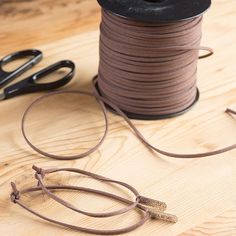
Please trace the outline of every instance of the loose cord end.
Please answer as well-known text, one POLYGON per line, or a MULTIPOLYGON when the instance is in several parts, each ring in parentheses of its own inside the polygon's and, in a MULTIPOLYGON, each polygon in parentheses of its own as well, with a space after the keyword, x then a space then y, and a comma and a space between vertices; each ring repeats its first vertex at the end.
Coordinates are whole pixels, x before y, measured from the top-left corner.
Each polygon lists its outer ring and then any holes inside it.
POLYGON ((177 216, 170 214, 154 210, 150 209, 148 210, 151 217, 151 219, 159 220, 164 221, 170 223, 177 223, 178 219, 177 216))
POLYGON ((37 180, 38 179, 38 175, 40 175, 43 179, 45 176, 45 171, 41 168, 38 167, 34 165, 33 164, 32 169, 35 170, 36 174, 35 176, 37 180))
POLYGON ((231 109, 227 108, 225 112, 229 114, 231 114, 236 115, 236 111, 235 111, 231 109))
POLYGON ((167 204, 164 202, 149 198, 143 196, 139 196, 139 203, 144 205, 156 208, 158 211, 162 211, 162 212, 166 210, 167 208, 167 204))

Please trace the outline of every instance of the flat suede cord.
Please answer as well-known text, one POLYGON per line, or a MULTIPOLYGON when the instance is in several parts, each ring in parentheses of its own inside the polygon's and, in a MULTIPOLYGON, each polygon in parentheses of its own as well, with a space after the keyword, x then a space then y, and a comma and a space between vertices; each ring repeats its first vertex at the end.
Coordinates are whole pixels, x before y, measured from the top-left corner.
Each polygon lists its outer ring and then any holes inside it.
MULTIPOLYGON (((112 109, 124 119, 136 136, 143 144, 152 150, 156 152, 165 156, 176 158, 200 158, 212 156, 224 153, 232 150, 236 148, 236 144, 231 145, 214 151, 192 154, 178 154, 170 152, 165 151, 149 143, 149 142, 136 127, 130 119, 126 115, 118 106, 111 102, 106 98, 99 95, 98 91, 96 89, 96 83, 98 79, 94 78, 93 83, 93 93, 86 92, 78 90, 56 91, 40 97, 33 102, 26 110, 23 116, 21 127, 23 136, 30 147, 37 152, 45 156, 59 160, 72 160, 84 157, 96 151, 103 143, 107 135, 108 129, 109 129, 109 125, 107 111, 105 104, 112 108, 112 109), (30 112, 36 104, 47 98, 58 95, 60 94, 76 94, 90 96, 95 98, 101 106, 105 119, 105 129, 103 137, 95 147, 84 153, 72 156, 63 156, 51 154, 41 150, 32 143, 27 136, 25 128, 26 124, 27 117, 30 112)), ((236 114, 236 112, 230 109, 226 109, 226 113, 231 114, 236 114)))
MULTIPOLYGON (((136 229, 144 224, 147 220, 151 218, 151 217, 147 210, 140 213, 142 213, 141 218, 139 222, 131 226, 120 229, 114 230, 100 230, 88 228, 81 227, 61 222, 50 218, 41 214, 30 208, 25 204, 21 202, 20 197, 21 194, 33 192, 37 191, 41 191, 41 187, 34 187, 30 188, 24 189, 21 192, 17 191, 18 195, 15 195, 14 189, 11 195, 11 199, 13 203, 17 204, 27 211, 40 218, 46 221, 74 230, 81 232, 99 235, 117 235, 127 233, 136 229)), ((56 189, 79 190, 78 191, 88 192, 111 198, 115 200, 126 203, 126 199, 121 200, 123 199, 122 198, 112 194, 109 194, 109 196, 104 192, 100 191, 96 191, 92 189, 81 188, 74 186, 66 186, 62 185, 58 186, 57 185, 53 186, 47 186, 47 189, 55 190, 56 189)), ((12 182, 12 187, 15 188, 15 186, 12 182)))
POLYGON ((42 219, 58 225, 72 229, 78 231, 87 233, 103 235, 114 235, 126 233, 136 229, 144 224, 147 220, 151 219, 162 220, 171 223, 177 222, 177 217, 173 215, 164 212, 167 206, 164 202, 159 201, 145 197, 139 195, 138 191, 133 187, 125 183, 107 178, 93 173, 78 169, 74 168, 48 169, 44 169, 33 166, 33 170, 35 170, 35 178, 39 181, 39 186, 35 187, 27 188, 19 191, 14 183, 11 183, 12 188, 12 192, 10 196, 13 203, 17 204, 26 210, 37 216, 42 219), (21 195, 27 193, 35 192, 37 191, 41 191, 46 194, 60 204, 72 210, 87 216, 92 217, 102 218, 115 216, 123 214, 131 210, 135 209, 139 211, 141 218, 138 222, 130 226, 121 229, 111 230, 100 230, 88 228, 80 227, 55 220, 41 214, 33 210, 21 201, 21 195), (48 186, 43 184, 43 179, 46 175, 51 174, 58 172, 71 172, 88 176, 97 180, 107 182, 114 183, 122 186, 133 192, 137 199, 134 202, 130 200, 124 198, 117 195, 94 189, 82 187, 66 185, 52 185, 48 186), (118 201, 128 205, 127 207, 120 210, 107 213, 92 213, 80 210, 68 202, 58 197, 52 192, 54 190, 73 190, 80 191, 93 194, 98 195, 118 201))
POLYGON ((131 186, 127 184, 122 182, 109 179, 83 170, 72 168, 66 168, 47 170, 43 170, 43 175, 41 170, 35 166, 33 166, 33 168, 36 172, 35 177, 39 182, 39 186, 42 188, 43 192, 59 203, 77 212, 82 213, 88 216, 95 217, 111 217, 117 215, 123 214, 133 209, 140 203, 147 205, 156 207, 158 210, 162 211, 166 210, 167 205, 163 202, 157 201, 152 199, 148 199, 145 203, 142 196, 140 196, 137 190, 131 186), (80 210, 68 203, 62 200, 55 195, 51 192, 46 189, 43 183, 43 179, 47 173, 48 174, 54 173, 57 172, 71 172, 80 174, 85 175, 98 180, 105 182, 115 183, 124 187, 131 191, 134 195, 135 197, 135 201, 129 206, 120 210, 114 212, 104 213, 91 213, 83 211, 80 210))
POLYGON ((201 36, 202 16, 197 17, 183 22, 163 23, 145 23, 137 22, 127 18, 123 18, 105 10, 102 10, 102 20, 100 28, 100 60, 98 78, 98 87, 103 97, 115 104, 123 111, 143 116, 151 115, 152 116, 172 115, 183 111, 187 109, 196 101, 197 93, 197 63, 199 56, 199 50, 205 50, 209 53, 199 57, 204 58, 213 54, 212 49, 205 47, 200 47, 201 36))

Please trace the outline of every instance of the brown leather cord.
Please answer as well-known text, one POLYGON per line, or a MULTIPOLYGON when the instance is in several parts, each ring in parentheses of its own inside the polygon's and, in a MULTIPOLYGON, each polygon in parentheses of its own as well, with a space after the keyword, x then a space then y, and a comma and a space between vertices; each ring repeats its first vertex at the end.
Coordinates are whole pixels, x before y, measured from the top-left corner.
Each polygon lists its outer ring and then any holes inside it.
POLYGON ((93 217, 111 217, 117 215, 123 214, 133 209, 140 203, 145 205, 154 207, 158 210, 161 211, 165 211, 167 207, 167 205, 163 202, 148 198, 141 196, 135 188, 125 183, 118 181, 112 180, 96 174, 79 169, 72 168, 50 169, 45 170, 37 167, 33 165, 33 169, 36 171, 35 176, 35 177, 38 181, 39 186, 42 188, 43 192, 56 201, 61 204, 79 213, 85 214, 85 215, 93 217), (71 172, 88 176, 94 179, 105 182, 114 183, 122 186, 126 188, 131 191, 134 195, 135 197, 135 201, 129 206, 120 210, 107 213, 93 213, 82 211, 78 209, 72 205, 61 199, 45 188, 44 184, 43 183, 43 178, 44 178, 46 174, 56 173, 57 172, 71 172))
POLYGON ((163 23, 147 23, 137 22, 127 18, 123 18, 105 10, 102 10, 102 20, 100 28, 100 61, 98 79, 98 86, 102 96, 118 106, 122 110, 134 114, 146 116, 150 115, 154 116, 169 115, 181 112, 190 107, 196 99, 197 93, 197 59, 207 57, 213 54, 212 49, 205 47, 200 47, 201 34, 202 16, 181 22, 163 23), (207 54, 199 57, 199 50, 207 50, 207 54))
POLYGON ((162 202, 152 199, 140 196, 137 190, 133 187, 123 182, 118 181, 107 178, 93 173, 78 169, 73 168, 49 169, 43 169, 33 166, 33 168, 36 172, 35 176, 39 183, 39 187, 33 187, 24 189, 20 191, 17 189, 15 184, 11 183, 12 188, 12 192, 10 196, 12 202, 19 205, 26 210, 39 217, 45 220, 55 224, 82 232, 94 234, 105 235, 113 235, 126 233, 131 231, 139 227, 145 223, 149 219, 155 219, 162 220, 168 222, 173 223, 177 222, 177 217, 173 215, 163 212, 166 208, 166 204, 162 202), (51 219, 31 209, 26 205, 19 200, 22 194, 34 192, 40 190, 59 203, 64 206, 79 213, 92 217, 97 217, 101 218, 115 216, 122 214, 131 210, 136 209, 141 210, 141 219, 137 223, 122 229, 112 230, 100 230, 75 226, 51 219), (46 186, 43 182, 43 178, 48 174, 59 172, 65 172, 63 171, 76 173, 88 176, 95 179, 102 181, 107 182, 118 184, 128 189, 135 194, 136 198, 135 202, 129 200, 113 194, 98 190, 89 188, 75 186, 63 185, 54 185, 46 186), (62 189, 81 191, 94 194, 99 195, 119 201, 129 206, 121 210, 115 211, 108 213, 92 213, 79 210, 69 203, 60 198, 53 194, 51 190, 64 190, 62 189), (145 206, 149 206, 148 208, 145 206))
POLYGON ((226 111, 226 113, 236 115, 236 111, 235 111, 231 109, 227 108, 226 111))
MULTIPOLYGON (((151 216, 148 210, 144 211, 141 212, 142 216, 139 222, 131 226, 120 229, 112 230, 100 230, 88 228, 81 227, 65 223, 52 219, 37 212, 28 207, 28 206, 20 201, 20 196, 25 193, 29 193, 37 191, 41 191, 41 187, 35 187, 24 189, 20 191, 18 191, 14 183, 12 183, 12 187, 13 191, 11 194, 11 199, 13 203, 17 204, 27 211, 40 218, 46 221, 74 230, 81 232, 99 235, 117 235, 127 233, 136 229, 144 224, 147 220, 151 218, 151 216)), ((97 190, 72 186, 66 186, 62 185, 58 186, 56 185, 52 185, 54 186, 47 186, 47 189, 55 190, 58 189, 76 190, 86 192, 97 194, 102 195, 100 196, 108 197, 121 202, 129 204, 132 203, 127 200, 112 194, 97 190)))
MULTIPOLYGON (((81 154, 76 155, 72 156, 60 156, 48 153, 41 150, 31 143, 29 139, 27 137, 25 130, 25 124, 26 118, 28 114, 36 104, 48 97, 51 97, 54 93, 49 93, 45 95, 44 96, 37 99, 27 108, 23 116, 22 121, 21 127, 23 136, 26 141, 30 147, 40 154, 54 159, 63 160, 73 160, 82 158, 87 156, 93 153, 94 152, 101 146, 105 139, 107 135, 109 125, 108 124, 107 110, 105 107, 104 102, 100 101, 98 101, 103 113, 105 122, 105 130, 103 135, 97 145, 96 145, 88 151, 81 154)), ((93 96, 91 93, 83 91, 59 91, 55 92, 55 95, 57 94, 66 93, 64 94, 70 93, 79 94, 89 96, 93 96)))
MULTIPOLYGON (((93 81, 94 85, 93 89, 93 93, 86 92, 78 90, 58 91, 50 93, 39 98, 34 101, 26 110, 23 116, 21 127, 23 135, 26 141, 32 149, 41 154, 48 157, 60 160, 72 160, 84 157, 89 153, 90 154, 97 150, 101 146, 104 141, 106 137, 109 125, 108 120, 107 113, 107 109, 104 104, 109 106, 126 121, 130 128, 141 142, 145 144, 149 148, 154 151, 158 153, 169 157, 178 158, 200 158, 212 156, 220 154, 236 149, 236 144, 231 145, 224 148, 213 151, 193 154, 178 154, 164 151, 156 147, 149 143, 139 130, 137 129, 133 123, 118 106, 108 100, 107 98, 100 96, 95 87, 96 81, 96 77, 93 81), (80 94, 88 96, 95 97, 101 106, 105 117, 106 123, 105 131, 102 139, 96 146, 85 153, 73 156, 63 156, 51 154, 41 150, 34 145, 28 138, 25 129, 25 125, 27 117, 29 113, 37 103, 49 97, 55 96, 59 94, 80 94)), ((227 113, 235 114, 236 112, 230 109, 227 109, 227 113)))

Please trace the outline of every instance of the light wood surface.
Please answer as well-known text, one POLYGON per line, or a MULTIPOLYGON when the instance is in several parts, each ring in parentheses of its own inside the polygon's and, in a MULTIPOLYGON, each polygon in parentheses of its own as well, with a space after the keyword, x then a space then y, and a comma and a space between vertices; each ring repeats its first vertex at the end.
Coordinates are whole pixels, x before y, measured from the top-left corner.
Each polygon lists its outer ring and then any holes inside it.
MULTIPOLYGON (((56 161, 36 154, 26 144, 20 132, 20 123, 23 112, 33 99, 40 97, 40 93, 17 98, 0 103, 0 210, 0 235, 14 236, 83 235, 83 234, 51 225, 36 218, 9 201, 10 181, 15 181, 21 187, 36 185, 31 168, 33 163, 41 167, 77 167, 133 184, 144 195, 166 201, 168 205, 168 211, 179 216, 179 222, 173 225, 152 221, 128 235, 155 235, 172 236, 176 235, 189 236, 208 235, 231 236, 236 235, 236 170, 235 151, 205 159, 185 160, 176 160, 164 157, 151 152, 134 136, 120 117, 109 114, 110 128, 108 137, 99 151, 83 159, 75 161, 56 161)), ((232 0, 215 0, 209 13, 205 14, 202 44, 213 47, 216 53, 213 57, 199 62, 199 88, 201 92, 200 102, 189 112, 181 117, 160 121, 134 121, 136 125, 151 142, 166 150, 182 153, 189 153, 213 150, 226 145, 236 143, 236 118, 223 113, 227 107, 236 109, 236 68, 235 64, 236 50, 236 2, 232 0)), ((98 65, 98 44, 100 12, 95 0, 78 0, 74 1, 60 0, 55 1, 47 0, 17 1, 1 0, 0 17, 1 22, 0 31, 0 57, 19 49, 38 48, 44 52, 44 61, 28 74, 61 59, 70 59, 76 62, 78 69, 77 76, 67 88, 90 90, 91 78, 96 74, 98 65)), ((96 143, 102 134, 104 121, 98 106, 92 98, 72 95, 70 96, 59 96, 39 105, 29 117, 27 131, 31 139, 44 150, 59 154, 76 154, 84 151, 96 143)), ((96 220, 75 214, 62 208, 46 197, 37 197, 34 193, 33 197, 27 196, 22 198, 33 208, 48 215, 74 224, 99 228, 120 227, 134 221, 138 216, 134 213, 106 220, 96 220)), ((118 203, 82 194, 64 192, 58 194, 84 209, 93 211, 119 209, 118 203)), ((118 189, 73 175, 53 175, 53 182, 60 183, 86 185, 113 191, 118 193, 118 189)))

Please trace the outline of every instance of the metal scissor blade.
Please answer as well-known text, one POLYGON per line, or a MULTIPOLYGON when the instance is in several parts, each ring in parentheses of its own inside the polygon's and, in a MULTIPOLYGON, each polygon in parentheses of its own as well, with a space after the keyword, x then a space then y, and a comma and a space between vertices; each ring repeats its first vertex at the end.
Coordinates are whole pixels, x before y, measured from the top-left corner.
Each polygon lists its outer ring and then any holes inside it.
POLYGON ((1 93, 3 94, 0 94, 0 101, 5 100, 6 96, 5 98, 5 93, 1 93))

